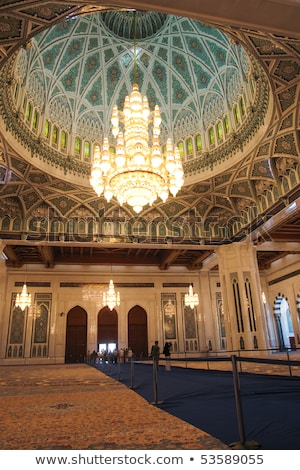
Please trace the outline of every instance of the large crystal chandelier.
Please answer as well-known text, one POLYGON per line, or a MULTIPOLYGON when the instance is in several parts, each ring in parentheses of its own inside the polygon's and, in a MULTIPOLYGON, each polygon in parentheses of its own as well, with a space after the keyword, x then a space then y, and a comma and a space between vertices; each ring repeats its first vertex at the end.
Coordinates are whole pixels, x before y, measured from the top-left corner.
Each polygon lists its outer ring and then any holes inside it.
POLYGON ((31 306, 31 293, 30 295, 27 291, 27 286, 25 282, 22 288, 21 294, 18 293, 16 297, 15 306, 21 308, 21 309, 23 312, 26 308, 31 306))
POLYGON ((190 283, 189 287, 189 291, 186 295, 185 293, 184 300, 185 306, 187 306, 191 308, 192 309, 199 304, 199 301, 198 294, 193 292, 193 287, 190 283))
POLYGON ((132 207, 136 213, 140 213, 147 204, 151 206, 157 198, 166 201, 170 193, 175 196, 183 184, 183 169, 178 147, 174 146, 170 138, 167 141, 163 152, 160 145, 160 134, 161 116, 159 106, 156 104, 154 111, 150 113, 148 98, 140 93, 136 78, 136 55, 134 46, 134 83, 131 94, 125 98, 123 111, 118 110, 117 104, 113 106, 111 121, 112 125, 112 133, 115 139, 115 143, 110 143, 106 136, 103 141, 102 150, 97 144, 95 147, 92 164, 90 183, 99 197, 102 193, 108 202, 115 196, 121 206, 126 203, 132 207), (152 137, 150 138, 150 124, 152 137))
POLYGON ((109 286, 107 291, 103 293, 103 303, 106 307, 107 305, 111 311, 113 310, 115 306, 119 306, 120 304, 120 293, 115 291, 113 280, 110 280, 109 286))
POLYGON ((167 139, 166 151, 162 154, 159 140, 161 119, 159 107, 155 106, 153 121, 152 147, 150 147, 148 129, 150 122, 150 111, 147 97, 140 94, 138 85, 134 84, 131 94, 125 98, 123 113, 114 105, 111 121, 113 134, 116 139, 116 153, 109 152, 110 146, 107 136, 103 141, 102 152, 97 144, 93 158, 90 182, 98 196, 103 193, 108 203, 114 195, 121 206, 126 203, 133 207, 136 213, 140 213, 145 205, 151 205, 159 197, 165 202, 170 192, 174 197, 183 184, 183 169, 178 148, 173 146, 171 139, 167 139), (120 115, 124 123, 124 133, 119 129, 120 115))

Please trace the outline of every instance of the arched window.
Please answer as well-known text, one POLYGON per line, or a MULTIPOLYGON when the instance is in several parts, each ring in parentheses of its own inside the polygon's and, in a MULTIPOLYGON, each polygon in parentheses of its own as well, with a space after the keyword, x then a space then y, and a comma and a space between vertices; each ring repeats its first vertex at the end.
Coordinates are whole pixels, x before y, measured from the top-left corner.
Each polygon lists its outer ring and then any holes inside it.
POLYGON ((62 149, 66 149, 67 145, 67 133, 64 131, 62 131, 61 134, 60 144, 62 149))
POLYGON ((215 143, 215 137, 214 128, 212 127, 210 127, 208 133, 209 131, 209 143, 210 145, 214 145, 215 143))
POLYGON ((59 221, 57 220, 53 220, 51 223, 51 227, 50 231, 54 233, 58 233, 59 231, 59 221))
POLYGON ((50 123, 47 119, 44 124, 44 136, 48 139, 50 135, 50 131, 51 127, 50 123))
POLYGON ((244 332, 244 324, 242 312, 242 308, 240 290, 239 284, 237 278, 233 278, 232 280, 232 284, 234 300, 235 311, 236 323, 237 330, 240 334, 244 332))
POLYGON ((196 146, 197 152, 203 151, 202 150, 202 141, 201 136, 199 133, 196 137, 196 146))
POLYGON ((179 153, 182 159, 183 157, 184 159, 184 145, 182 141, 181 140, 178 144, 179 153))
POLYGON ((74 146, 74 151, 76 156, 80 156, 81 152, 81 140, 78 136, 77 138, 76 136, 74 146))
POLYGON ((192 158, 193 156, 193 143, 192 138, 188 138, 186 142, 186 144, 187 154, 188 158, 192 158))
POLYGON ((31 118, 32 111, 32 107, 31 102, 29 102, 27 103, 26 114, 26 118, 27 122, 30 122, 31 118))
POLYGON ((32 126, 34 130, 36 130, 38 126, 39 114, 37 110, 35 110, 33 115, 33 119, 32 126))
POLYGON ((132 233, 135 235, 146 235, 147 233, 147 228, 146 223, 142 222, 136 222, 133 224, 132 233))
POLYGON ((217 130, 218 140, 222 140, 223 138, 223 129, 221 121, 220 120, 217 124, 217 130))
POLYGON ((78 224, 78 233, 83 234, 87 233, 86 232, 86 224, 84 220, 80 220, 78 224))
POLYGON ((225 133, 228 134, 230 130, 229 121, 228 116, 225 116, 223 120, 224 130, 225 128, 225 133))
POLYGON ((159 236, 161 237, 166 236, 167 232, 165 223, 160 223, 158 228, 159 236))
POLYGON ((2 223, 2 230, 9 230, 10 228, 10 218, 7 216, 3 218, 2 223))
POLYGON ((21 227, 21 221, 19 217, 16 217, 13 221, 13 223, 12 230, 17 231, 19 231, 21 227))
POLYGON ((58 141, 58 127, 56 126, 53 127, 52 138, 52 143, 56 145, 58 141))
POLYGON ((91 145, 89 141, 84 141, 84 160, 88 161, 90 160, 91 152, 91 145))
POLYGON ((16 83, 14 90, 14 97, 15 101, 17 101, 19 93, 20 87, 19 88, 19 83, 16 83))
POLYGON ((239 105, 242 116, 245 116, 245 107, 243 97, 240 97, 239 101, 239 105))
POLYGON ((240 119, 241 121, 239 109, 237 105, 235 105, 233 109, 234 113, 234 116, 236 124, 240 124, 240 119))

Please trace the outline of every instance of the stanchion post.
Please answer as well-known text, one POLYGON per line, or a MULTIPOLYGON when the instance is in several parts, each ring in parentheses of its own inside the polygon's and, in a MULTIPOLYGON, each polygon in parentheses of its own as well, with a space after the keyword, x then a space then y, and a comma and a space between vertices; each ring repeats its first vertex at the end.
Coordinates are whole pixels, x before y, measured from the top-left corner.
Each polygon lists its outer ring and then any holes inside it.
POLYGON ((118 379, 120 382, 121 378, 121 371, 120 360, 120 356, 118 359, 118 379))
POLYGON ((154 393, 153 394, 154 398, 153 403, 157 403, 157 381, 158 377, 157 370, 157 363, 154 357, 153 358, 153 389, 154 393))
POLYGON ((289 352, 287 348, 287 356, 289 371, 289 375, 292 376, 292 370, 291 366, 289 352))
POLYGON ((134 387, 134 363, 133 358, 132 356, 130 360, 131 362, 130 366, 131 378, 131 387, 129 387, 133 389, 134 387))
POLYGON ((153 357, 153 390, 154 400, 150 403, 156 405, 161 404, 164 402, 162 401, 158 401, 158 395, 157 391, 158 387, 158 362, 159 358, 153 357))
POLYGON ((237 364, 236 357, 237 356, 233 355, 231 356, 232 362, 233 377, 234 385, 235 398, 236 406, 237 416, 240 439, 240 442, 242 446, 245 444, 245 436, 244 425, 242 409, 240 393, 240 389, 239 378, 237 368, 237 364))
POLYGON ((236 356, 232 354, 231 358, 232 362, 232 366, 234 386, 235 399, 236 405, 238 425, 239 429, 240 439, 240 443, 234 443, 230 444, 230 448, 241 449, 260 449, 260 444, 256 441, 247 441, 246 443, 245 437, 245 433, 243 416, 242 409, 239 378, 237 367, 237 363, 236 356))

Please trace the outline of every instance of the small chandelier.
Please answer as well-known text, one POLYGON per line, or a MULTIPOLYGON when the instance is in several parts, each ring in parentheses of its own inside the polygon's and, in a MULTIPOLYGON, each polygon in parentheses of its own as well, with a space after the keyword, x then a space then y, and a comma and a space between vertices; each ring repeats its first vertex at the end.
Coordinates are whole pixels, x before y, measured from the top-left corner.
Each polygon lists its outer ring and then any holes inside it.
POLYGON ((22 288, 21 294, 18 293, 16 297, 15 306, 21 308, 21 309, 23 312, 26 308, 31 306, 31 293, 30 295, 27 291, 27 286, 25 282, 22 288))
POLYGON ((174 145, 169 137, 163 153, 159 141, 161 118, 159 106, 156 104, 154 111, 150 113, 148 98, 140 93, 136 78, 136 68, 135 25, 134 27, 134 82, 131 94, 126 96, 123 111, 118 110, 117 104, 113 106, 111 121, 112 125, 112 133, 116 141, 116 145, 110 144, 106 136, 103 141, 102 151, 98 145, 95 146, 91 170, 90 183, 97 195, 103 194, 108 203, 114 196, 121 206, 125 203, 131 206, 136 213, 140 213, 147 204, 151 206, 158 197, 165 203, 170 193, 175 197, 177 193, 183 184, 183 169, 178 147, 174 145), (152 123, 152 138, 149 144, 149 127, 152 123), (120 121, 123 125, 122 130, 119 126, 120 121))
POLYGON ((106 307, 107 305, 111 311, 113 310, 115 306, 119 306, 120 304, 120 293, 115 291, 113 280, 110 280, 109 286, 107 291, 103 293, 103 303, 106 307))
POLYGON ((191 284, 189 286, 189 290, 188 294, 185 294, 184 299, 185 306, 187 306, 191 308, 192 309, 199 304, 199 300, 198 295, 197 293, 193 293, 193 288, 191 284))

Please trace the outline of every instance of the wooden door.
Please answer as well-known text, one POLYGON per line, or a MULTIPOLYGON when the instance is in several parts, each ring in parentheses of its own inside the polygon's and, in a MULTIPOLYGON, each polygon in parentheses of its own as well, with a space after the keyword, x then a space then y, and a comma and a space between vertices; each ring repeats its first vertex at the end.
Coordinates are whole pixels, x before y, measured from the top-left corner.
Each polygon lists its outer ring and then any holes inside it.
POLYGON ((103 307, 105 308, 101 309, 98 315, 98 341, 97 339, 98 344, 103 343, 105 344, 114 343, 118 344, 118 318, 116 310, 114 308, 112 311, 107 307, 103 307))
POLYGON ((128 314, 128 347, 132 348, 135 359, 136 358, 148 357, 148 345, 147 322, 147 315, 145 309, 137 305, 131 309, 128 314))
POLYGON ((66 363, 80 363, 84 362, 86 354, 87 344, 87 315, 85 310, 78 306, 76 306, 69 311, 67 317, 66 339, 65 360, 66 363))

